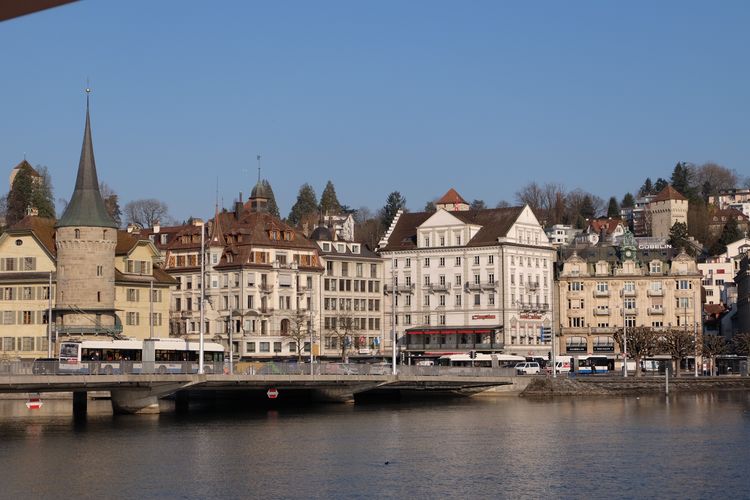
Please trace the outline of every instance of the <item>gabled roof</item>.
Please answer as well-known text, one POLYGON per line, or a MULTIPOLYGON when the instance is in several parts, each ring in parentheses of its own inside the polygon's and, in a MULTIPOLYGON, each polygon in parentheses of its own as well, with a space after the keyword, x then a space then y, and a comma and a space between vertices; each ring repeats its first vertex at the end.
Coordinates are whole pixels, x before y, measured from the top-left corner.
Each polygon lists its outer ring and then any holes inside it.
POLYGON ((15 166, 12 170, 16 170, 20 171, 23 167, 29 169, 30 173, 33 177, 41 177, 41 176, 32 166, 26 159, 23 159, 19 164, 15 166))
POLYGON ((91 135, 89 110, 87 97, 86 117, 84 135, 75 188, 71 198, 62 216, 58 221, 56 227, 67 227, 74 226, 118 228, 116 223, 112 219, 107 211, 99 190, 99 184, 96 169, 91 135))
MULTIPOLYGON (((498 238, 506 236, 508 232, 520 215, 524 208, 523 206, 515 207, 450 212, 450 214, 467 224, 482 226, 471 240, 467 242, 465 246, 489 246, 496 245, 498 238)), ((388 239, 387 245, 380 251, 396 251, 413 249, 417 247, 417 229, 428 219, 435 214, 431 212, 402 213, 392 233, 388 239)))
POLYGON ((208 243, 208 247, 223 247, 227 244, 223 232, 221 223, 221 219, 219 216, 218 204, 215 211, 215 216, 211 228, 211 232, 208 243))
POLYGON ((450 188, 435 204, 468 204, 457 192, 454 188, 450 188))
POLYGON ((599 234, 600 234, 603 227, 606 230, 606 234, 612 234, 616 230, 619 225, 624 225, 623 219, 615 218, 598 218, 596 219, 592 219, 589 223, 589 232, 599 234))
POLYGON ((56 254, 55 233, 55 219, 36 216, 31 215, 27 215, 6 231, 8 234, 31 232, 44 247, 53 258, 56 254))
POLYGON ((668 185, 660 191, 651 201, 651 203, 654 203, 669 200, 687 200, 683 195, 670 185, 668 185))

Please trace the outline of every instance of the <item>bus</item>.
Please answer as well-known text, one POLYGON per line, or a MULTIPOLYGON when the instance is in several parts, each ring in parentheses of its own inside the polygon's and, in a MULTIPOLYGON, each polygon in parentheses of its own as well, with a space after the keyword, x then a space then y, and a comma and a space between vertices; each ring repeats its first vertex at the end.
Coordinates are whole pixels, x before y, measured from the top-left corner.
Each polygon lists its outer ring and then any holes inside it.
POLYGON ((578 365, 576 373, 583 374, 604 374, 609 372, 610 368, 610 360, 605 356, 578 356, 578 365))
MULTIPOLYGON (((199 343, 176 338, 167 339, 135 340, 87 340, 65 341, 60 343, 59 358, 59 373, 102 374, 149 373, 198 373, 199 343)), ((220 343, 204 342, 204 373, 219 373, 223 372, 224 348, 220 343)))
POLYGON ((440 366, 467 367, 492 367, 493 357, 497 362, 496 367, 513 367, 516 363, 525 361, 525 357, 506 354, 494 354, 476 353, 474 358, 472 359, 469 354, 455 354, 445 355, 438 358, 437 363, 440 366))

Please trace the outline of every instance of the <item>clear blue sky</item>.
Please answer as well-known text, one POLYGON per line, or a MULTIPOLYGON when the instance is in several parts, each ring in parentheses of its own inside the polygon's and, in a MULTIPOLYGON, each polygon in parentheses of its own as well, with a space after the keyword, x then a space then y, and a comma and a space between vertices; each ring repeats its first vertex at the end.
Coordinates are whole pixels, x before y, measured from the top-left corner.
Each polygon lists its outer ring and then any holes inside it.
POLYGON ((554 181, 585 189, 605 198, 638 189, 645 177, 668 177, 676 161, 716 162, 750 175, 750 55, 750 2, 621 2, 609 1, 537 2, 383 1, 264 2, 85 1, 0 23, 0 166, 7 172, 26 155, 30 163, 47 165, 52 173, 56 197, 70 197, 82 141, 85 78, 91 78, 93 139, 100 179, 116 189, 123 203, 133 199, 155 197, 167 202, 173 217, 212 216, 217 176, 220 196, 228 206, 241 190, 246 198, 256 178, 256 154, 263 155, 263 174, 272 184, 285 217, 302 182, 311 182, 319 196, 328 178, 334 181, 341 203, 379 209, 390 191, 400 190, 414 211, 454 186, 466 199, 513 200, 515 191, 529 181, 554 181))

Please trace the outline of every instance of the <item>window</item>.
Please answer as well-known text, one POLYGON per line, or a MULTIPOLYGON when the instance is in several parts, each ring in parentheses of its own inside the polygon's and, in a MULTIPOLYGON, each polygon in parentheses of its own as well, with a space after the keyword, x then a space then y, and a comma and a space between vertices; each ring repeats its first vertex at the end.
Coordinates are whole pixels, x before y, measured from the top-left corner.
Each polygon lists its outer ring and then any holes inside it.
POLYGON ((480 275, 478 274, 474 274, 474 284, 479 285, 480 283, 480 275))
POLYGON ((424 267, 430 267, 430 258, 425 258, 424 261, 424 267))
POLYGON ((596 291, 602 293, 607 293, 609 290, 608 286, 608 282, 597 282, 596 287, 596 291))
POLYGON ((430 295, 425 295, 423 299, 423 305, 426 306, 430 306, 430 295))
POLYGON ((127 312, 126 315, 126 324, 130 326, 135 326, 139 325, 139 313, 137 312, 127 312))
POLYGON ((137 289, 132 288, 128 288, 126 294, 126 300, 130 302, 135 302, 139 301, 139 290, 137 289))
POLYGON ((427 235, 425 238, 424 236, 424 245, 425 247, 429 247, 430 245, 430 239, 427 235))
POLYGON ((494 264, 494 255, 489 255, 488 258, 488 264, 494 264))
POLYGON ((460 307, 462 304, 462 295, 458 294, 456 295, 455 296, 455 306, 460 307))
POLYGON ((462 286, 462 275, 460 274, 456 274, 455 277, 455 286, 462 286))
POLYGON ((445 238, 444 236, 440 236, 439 240, 440 242, 440 246, 445 246, 445 238))
POLYGON ((624 301, 624 306, 626 310, 634 310, 636 307, 636 299, 634 298, 625 298, 624 301))
POLYGON ((481 304, 481 294, 474 294, 474 305, 476 306, 480 306, 481 304))
POLYGON ((33 319, 34 315, 32 311, 23 311, 22 316, 22 324, 27 325, 33 324, 33 319))
POLYGON ((81 236, 80 229, 75 229, 74 232, 75 239, 80 239, 81 236))
POLYGON ((411 258, 406 258, 405 261, 405 267, 407 268, 411 267, 411 258))
POLYGON ((580 317, 572 317, 574 318, 569 318, 569 327, 574 328, 582 328, 584 325, 584 318, 580 317))
POLYGON ((479 265, 480 263, 480 256, 478 255, 476 256, 474 256, 473 263, 475 265, 479 265))
POLYGON ((634 293, 635 291, 635 282, 631 281, 625 281, 624 284, 624 288, 623 288, 626 293, 634 293))
POLYGON ((22 270, 25 271, 32 271, 36 269, 36 258, 34 257, 24 257, 23 260, 23 266, 22 270))
POLYGON ((569 282, 568 285, 568 290, 571 291, 583 291, 583 282, 579 282, 575 281, 577 282, 569 282))
POLYGON ((374 278, 378 277, 377 269, 377 265, 375 264, 371 264, 370 267, 370 277, 374 278))
POLYGON ((456 245, 459 246, 461 245, 461 236, 460 234, 456 234, 455 239, 456 241, 456 245))
POLYGON ((273 345, 273 351, 274 353, 278 353, 282 352, 282 342, 274 342, 273 345))
POLYGON ((494 273, 488 273, 488 281, 490 284, 494 284, 495 280, 495 278, 494 273))
POLYGON ((625 319, 625 326, 629 328, 634 328, 636 325, 636 317, 634 316, 626 316, 625 319))
POLYGON ((255 342, 247 342, 246 345, 246 352, 251 353, 255 353, 256 351, 256 346, 255 342))
POLYGON ((444 295, 440 295, 439 298, 439 305, 443 307, 446 305, 446 296, 444 295))
POLYGON ((460 257, 455 257, 455 266, 461 266, 461 257, 459 256, 460 257))
POLYGON ((660 261, 652 261, 650 264, 650 273, 655 274, 661 274, 662 272, 662 262, 660 261))
POLYGON ((495 295, 494 293, 490 293, 488 296, 488 305, 495 305, 495 295))
POLYGON ((101 265, 97 265, 96 270, 96 275, 98 276, 102 276, 103 274, 103 266, 101 265))
POLYGON ((677 283, 677 289, 681 290, 685 290, 692 289, 692 282, 689 280, 678 280, 677 283))
POLYGON ((440 257, 439 260, 439 265, 440 267, 444 267, 445 265, 445 259, 444 257, 440 257))
POLYGON ((259 349, 261 353, 269 353, 270 351, 270 342, 260 342, 260 349, 259 349))

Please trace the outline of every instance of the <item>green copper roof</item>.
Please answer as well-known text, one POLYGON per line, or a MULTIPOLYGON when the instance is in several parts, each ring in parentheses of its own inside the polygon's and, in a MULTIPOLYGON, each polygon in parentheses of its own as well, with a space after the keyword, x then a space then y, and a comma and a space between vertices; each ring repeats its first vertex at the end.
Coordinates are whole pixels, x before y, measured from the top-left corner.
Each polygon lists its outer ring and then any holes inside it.
POLYGON ((87 97, 87 104, 85 128, 82 149, 74 192, 62 216, 57 222, 56 227, 84 226, 95 227, 106 227, 117 228, 117 224, 112 220, 107 211, 99 190, 99 185, 97 176, 91 135, 89 111, 87 97))

